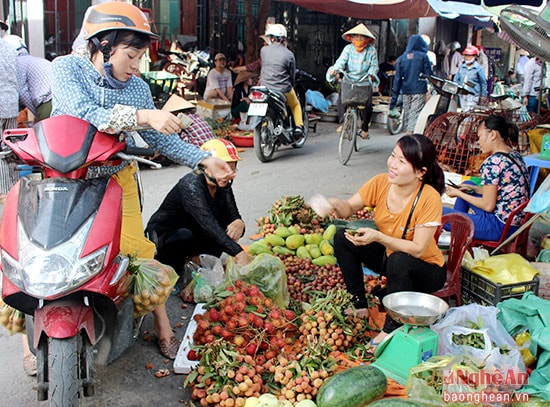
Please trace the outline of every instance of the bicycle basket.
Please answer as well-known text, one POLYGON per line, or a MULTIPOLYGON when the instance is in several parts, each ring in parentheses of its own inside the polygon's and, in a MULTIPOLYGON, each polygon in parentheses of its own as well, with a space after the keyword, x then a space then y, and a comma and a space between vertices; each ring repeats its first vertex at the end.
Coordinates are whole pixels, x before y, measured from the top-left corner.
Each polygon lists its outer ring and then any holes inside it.
POLYGON ((368 82, 352 82, 344 80, 341 83, 341 90, 340 94, 342 105, 357 104, 364 104, 367 100, 372 94, 372 85, 368 82))

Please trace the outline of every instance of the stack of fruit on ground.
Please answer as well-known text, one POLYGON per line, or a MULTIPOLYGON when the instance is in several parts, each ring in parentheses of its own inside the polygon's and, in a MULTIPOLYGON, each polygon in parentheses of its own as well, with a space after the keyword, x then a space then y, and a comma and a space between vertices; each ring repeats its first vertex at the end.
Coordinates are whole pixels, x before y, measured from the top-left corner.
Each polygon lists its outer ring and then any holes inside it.
MULTIPOLYGON (((345 288, 343 277, 334 255, 333 238, 337 229, 335 225, 330 223, 334 219, 328 219, 324 222, 306 204, 302 196, 286 196, 274 203, 267 216, 260 218, 258 222, 262 238, 252 243, 248 248, 249 254, 254 255, 261 253, 268 253, 277 255, 284 262, 288 280, 288 286, 291 299, 295 302, 308 302, 311 297, 311 293, 317 291, 325 292, 331 289, 345 288)), ((371 293, 374 287, 384 285, 384 278, 368 275, 364 277, 367 294, 371 293)), ((347 220, 373 219, 373 211, 364 207, 347 220)), ((371 295, 368 300, 374 301, 371 295)))
POLYGON ((343 360, 340 356, 346 354, 345 360, 367 360, 368 340, 378 332, 364 321, 343 311, 351 306, 351 296, 344 290, 333 290, 313 298, 310 304, 304 304, 305 311, 297 317, 292 310, 278 308, 270 298, 265 297, 257 287, 237 280, 235 284, 216 294, 216 298, 205 306, 205 314, 194 316, 198 326, 193 337, 193 345, 188 355, 189 359, 200 360, 198 367, 187 376, 185 385, 192 387, 192 399, 197 399, 204 406, 244 406, 247 398, 260 396, 265 393, 274 394, 278 400, 294 404, 303 400, 314 400, 324 382, 338 370, 343 360))
MULTIPOLYGON (((369 340, 379 332, 380 326, 370 326, 368 320, 360 319, 346 311, 352 309, 351 296, 345 289, 342 274, 334 256, 333 238, 337 230, 335 225, 322 220, 307 206, 301 196, 289 196, 275 202, 268 215, 258 221, 262 238, 249 246, 248 250, 251 255, 266 253, 278 256, 284 263, 291 300, 287 309, 280 309, 256 287, 238 280, 224 291, 216 292, 214 300, 206 304, 206 313, 195 317, 198 326, 193 336, 193 345, 187 359, 199 361, 198 368, 191 372, 184 383, 192 389, 192 398, 198 400, 202 406, 252 406, 262 396, 275 396, 278 404, 260 404, 278 406, 292 406, 301 402, 311 406, 324 383, 339 372, 348 370, 370 360, 369 340)), ((335 403, 344 402, 341 406, 353 407, 363 405, 352 403, 376 399, 384 394, 379 382, 353 387, 351 383, 361 381, 351 379, 349 388, 338 390, 343 398, 335 403)), ((365 282, 368 294, 376 284, 384 284, 381 279, 366 275, 365 282)), ((372 211, 364 208, 349 219, 372 219, 372 211)), ((325 399, 320 407, 337 407, 325 399)), ((372 307, 376 305, 373 296, 369 295, 372 307)))

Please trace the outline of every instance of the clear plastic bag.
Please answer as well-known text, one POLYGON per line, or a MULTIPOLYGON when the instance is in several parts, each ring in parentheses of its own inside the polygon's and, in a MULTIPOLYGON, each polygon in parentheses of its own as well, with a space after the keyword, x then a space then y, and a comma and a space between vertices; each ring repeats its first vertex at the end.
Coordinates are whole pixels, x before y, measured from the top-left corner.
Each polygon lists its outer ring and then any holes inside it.
POLYGON ((214 297, 214 288, 212 284, 203 276, 201 271, 193 273, 194 286, 193 293, 194 301, 197 303, 205 303, 211 301, 214 297))
POLYGON ((26 333, 25 324, 25 314, 22 312, 6 304, 0 296, 0 325, 4 326, 7 330, 10 335, 17 333, 26 333))
MULTIPOLYGON (((468 393, 478 393, 482 391, 487 387, 483 384, 465 383, 463 378, 472 375, 479 374, 479 370, 467 357, 457 356, 433 356, 425 362, 411 368, 407 379, 406 390, 408 398, 419 403, 424 406, 463 406, 463 402, 453 402, 445 398, 446 395, 457 394, 465 395, 468 393)), ((467 405, 481 406, 481 404, 469 403, 467 405)))
MULTIPOLYGON (((518 346, 512 337, 497 318, 498 308, 491 306, 484 306, 477 304, 470 304, 465 306, 449 308, 444 319, 429 327, 439 335, 438 355, 447 356, 456 356, 467 355, 477 366, 483 366, 486 372, 499 371, 518 378, 518 373, 527 371, 518 346), (478 332, 482 332, 486 348, 482 349, 464 344, 455 344, 452 339, 452 334, 469 334, 478 332)), ((508 383, 508 387, 500 390, 514 390, 514 383, 508 383)))
POLYGON ((261 253, 253 258, 251 262, 244 266, 240 266, 234 263, 233 258, 229 258, 226 264, 226 284, 232 284, 237 280, 241 280, 251 284, 255 284, 263 294, 272 299, 279 308, 287 308, 290 298, 287 285, 287 277, 284 264, 278 257, 265 253, 261 253))
POLYGON ((201 267, 200 272, 202 277, 208 280, 211 285, 215 288, 219 287, 223 283, 225 276, 223 264, 222 259, 211 255, 206 254, 202 254, 198 257, 200 257, 201 267))
POLYGON ((129 291, 134 303, 134 318, 142 316, 154 310, 159 306, 164 304, 172 292, 174 286, 178 279, 178 275, 172 267, 159 262, 153 259, 137 259, 132 261, 128 271, 132 274, 129 291))

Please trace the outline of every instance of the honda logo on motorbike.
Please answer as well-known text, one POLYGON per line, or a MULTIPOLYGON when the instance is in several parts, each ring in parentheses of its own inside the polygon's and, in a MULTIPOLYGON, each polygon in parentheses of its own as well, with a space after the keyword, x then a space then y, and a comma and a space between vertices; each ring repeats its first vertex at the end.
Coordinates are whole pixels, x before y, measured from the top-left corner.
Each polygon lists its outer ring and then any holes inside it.
POLYGON ((59 192, 66 191, 70 190, 66 187, 56 186, 48 186, 44 188, 44 192, 59 192))

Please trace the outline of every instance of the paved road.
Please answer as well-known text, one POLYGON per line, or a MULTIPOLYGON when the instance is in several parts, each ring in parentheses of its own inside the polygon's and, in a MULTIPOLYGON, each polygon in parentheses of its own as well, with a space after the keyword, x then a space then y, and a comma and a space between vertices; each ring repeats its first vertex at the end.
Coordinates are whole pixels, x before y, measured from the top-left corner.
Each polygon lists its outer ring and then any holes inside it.
MULTIPOLYGON (((316 192, 331 196, 346 197, 351 195, 369 178, 377 173, 385 171, 386 160, 398 137, 389 135, 384 127, 373 125, 370 141, 360 140, 360 151, 353 154, 347 166, 340 165, 337 156, 338 138, 335 132, 336 124, 321 122, 302 149, 283 148, 275 154, 275 160, 265 164, 259 163, 252 148, 242 152, 243 161, 239 163, 234 189, 239 208, 247 226, 246 237, 257 233, 256 219, 266 214, 273 203, 284 195, 301 195, 307 198, 316 192)), ((82 400, 82 406, 161 406, 166 407, 188 405, 189 393, 183 386, 184 375, 172 375, 159 379, 154 377, 155 370, 166 367, 171 369, 172 363, 165 364, 154 342, 147 342, 141 336, 127 352, 110 366, 98 368, 95 396, 82 400), (146 363, 152 363, 155 367, 149 371, 146 367, 146 363)), ((22 366, 22 356, 20 336, 9 336, 4 328, 0 328, 0 389, 3 406, 47 406, 46 402, 36 402, 35 379, 25 375, 22 366)), ((146 194, 144 206, 144 221, 148 219, 177 180, 190 170, 184 167, 172 166, 158 170, 144 170, 142 174, 146 194)), ((176 337, 182 338, 193 308, 193 304, 184 304, 179 297, 171 297, 166 305, 173 326, 183 321, 182 327, 174 328, 176 337)), ((152 318, 149 314, 145 319, 142 331, 152 329, 152 318)), ((248 244, 249 240, 245 238, 242 244, 248 244)))

